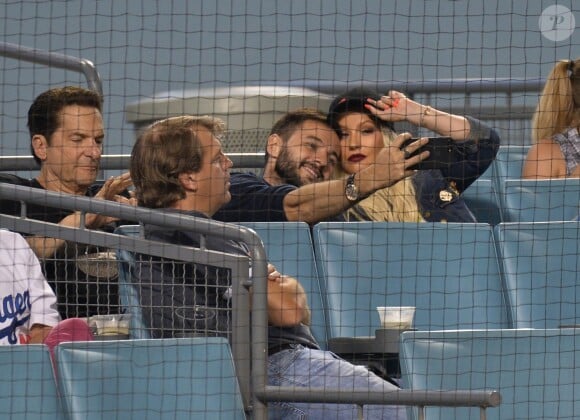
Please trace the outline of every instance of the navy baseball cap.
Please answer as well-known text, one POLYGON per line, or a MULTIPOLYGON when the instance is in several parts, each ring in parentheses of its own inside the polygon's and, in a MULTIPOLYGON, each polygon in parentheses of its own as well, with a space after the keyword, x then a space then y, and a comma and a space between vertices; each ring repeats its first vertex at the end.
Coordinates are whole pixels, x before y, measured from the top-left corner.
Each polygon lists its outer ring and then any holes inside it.
POLYGON ((364 105, 368 103, 367 99, 379 100, 381 95, 369 89, 363 88, 355 88, 347 91, 333 100, 329 108, 327 119, 329 124, 335 131, 339 131, 338 121, 344 114, 360 112, 369 115, 378 125, 389 128, 390 130, 394 131, 394 127, 391 122, 382 120, 371 113, 364 105))

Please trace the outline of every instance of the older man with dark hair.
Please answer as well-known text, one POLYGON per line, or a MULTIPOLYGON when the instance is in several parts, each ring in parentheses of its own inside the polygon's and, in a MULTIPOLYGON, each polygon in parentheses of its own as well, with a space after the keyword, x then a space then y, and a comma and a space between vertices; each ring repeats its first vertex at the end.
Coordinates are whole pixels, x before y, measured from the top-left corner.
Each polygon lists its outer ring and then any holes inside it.
MULTIPOLYGON (((31 140, 31 151, 40 168, 39 176, 28 180, 12 174, 0 174, 0 182, 8 183, 37 189, 129 203, 130 199, 120 194, 132 183, 128 173, 108 179, 103 185, 96 183, 105 135, 103 126, 102 99, 98 93, 81 87, 68 86, 51 89, 42 93, 35 99, 28 112, 28 124, 31 140)), ((118 310, 118 297, 116 281, 116 262, 106 262, 101 256, 108 256, 95 248, 67 243, 61 239, 38 236, 27 236, 27 241, 41 261, 48 281, 57 296, 61 317, 84 317, 118 310)), ((43 205, 28 204, 27 217, 69 227, 79 227, 81 223, 81 213, 43 205)), ((97 229, 105 227, 112 219, 96 214, 87 214, 84 221, 87 227, 97 229)), ((0 212, 13 215, 20 215, 20 202, 0 199, 0 212)))

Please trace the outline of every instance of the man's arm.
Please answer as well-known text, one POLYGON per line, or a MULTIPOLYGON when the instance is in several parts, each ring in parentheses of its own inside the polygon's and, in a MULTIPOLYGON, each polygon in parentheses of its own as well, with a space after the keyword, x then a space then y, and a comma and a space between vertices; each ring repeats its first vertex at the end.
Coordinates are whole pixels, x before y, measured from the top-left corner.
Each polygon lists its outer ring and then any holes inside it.
MULTIPOLYGON (((345 193, 346 178, 305 185, 287 194, 284 200, 284 210, 288 221, 304 221, 310 223, 316 223, 339 214, 354 204, 346 198, 345 193)), ((398 136, 392 143, 377 154, 375 163, 358 172, 355 176, 355 184, 358 188, 360 197, 364 198, 378 189, 388 187, 406 177, 412 175, 414 171, 406 169, 429 157, 429 152, 424 152, 405 160, 405 154, 400 148, 405 140, 412 137, 407 133, 398 136)), ((417 141, 406 147, 408 153, 411 154, 429 141, 425 138, 417 141)))
MULTIPOLYGON (((136 201, 119 194, 132 184, 129 173, 126 173, 118 177, 112 177, 105 182, 100 190, 95 196, 95 198, 109 200, 132 205, 136 205, 136 201)), ((58 249, 64 245, 65 241, 61 239, 35 236, 26 238, 28 243, 39 258, 49 258, 53 256, 58 249)), ((85 226, 91 229, 96 229, 101 227, 116 220, 115 218, 108 217, 97 214, 86 214, 85 219, 85 226)), ((66 227, 80 227, 81 223, 81 212, 75 212, 63 218, 58 224, 66 227)))
POLYGON ((14 255, 14 261, 23 262, 26 270, 24 278, 28 288, 30 301, 29 337, 30 337, 29 343, 42 343, 51 330, 60 320, 60 316, 56 308, 57 304, 56 296, 43 275, 38 258, 27 245, 24 239, 18 234, 15 243, 15 251, 21 255, 14 255))
POLYGON ((39 344, 43 343, 47 336, 52 331, 53 327, 40 324, 34 324, 30 329, 29 334, 30 338, 28 342, 30 344, 39 344))

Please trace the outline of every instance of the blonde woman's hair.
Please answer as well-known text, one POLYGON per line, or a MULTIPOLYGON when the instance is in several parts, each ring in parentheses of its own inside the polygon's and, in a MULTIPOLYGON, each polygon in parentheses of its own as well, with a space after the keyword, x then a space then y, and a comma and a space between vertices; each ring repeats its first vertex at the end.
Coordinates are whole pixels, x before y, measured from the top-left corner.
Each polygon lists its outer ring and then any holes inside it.
POLYGON ((549 139, 554 135, 563 131, 568 127, 578 124, 580 120, 580 62, 577 60, 560 60, 553 68, 548 76, 535 111, 532 122, 532 142, 535 143, 542 139, 549 139))
MULTIPOLYGON (((423 222, 425 221, 421 214, 416 198, 416 193, 411 178, 406 178, 391 186, 378 190, 352 207, 345 211, 344 215, 347 220, 356 221, 370 220, 375 221, 402 222, 423 222)), ((395 135, 389 128, 382 128, 383 138, 386 146, 395 139, 395 135)), ((342 169, 338 169, 340 177, 346 175, 342 169)))

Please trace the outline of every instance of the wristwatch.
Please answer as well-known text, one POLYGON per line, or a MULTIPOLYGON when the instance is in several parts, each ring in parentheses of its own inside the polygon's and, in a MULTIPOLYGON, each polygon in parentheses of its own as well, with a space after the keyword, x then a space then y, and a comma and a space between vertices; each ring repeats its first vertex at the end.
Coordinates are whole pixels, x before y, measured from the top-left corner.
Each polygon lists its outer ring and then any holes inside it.
POLYGON ((347 179, 347 181, 345 187, 345 195, 348 200, 352 202, 358 201, 359 197, 359 190, 357 186, 355 184, 354 179, 356 174, 351 174, 347 179))

